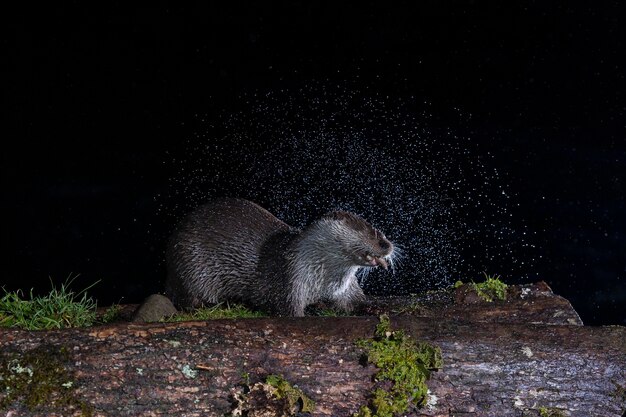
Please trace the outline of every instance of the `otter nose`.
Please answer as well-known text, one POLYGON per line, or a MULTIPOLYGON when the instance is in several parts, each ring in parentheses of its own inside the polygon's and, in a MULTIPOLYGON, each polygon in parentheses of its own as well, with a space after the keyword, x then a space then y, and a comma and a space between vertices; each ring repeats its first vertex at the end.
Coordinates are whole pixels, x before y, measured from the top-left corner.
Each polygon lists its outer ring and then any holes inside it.
POLYGON ((390 248, 390 244, 387 240, 383 239, 382 238, 379 242, 379 247, 380 245, 381 249, 386 250, 390 248))

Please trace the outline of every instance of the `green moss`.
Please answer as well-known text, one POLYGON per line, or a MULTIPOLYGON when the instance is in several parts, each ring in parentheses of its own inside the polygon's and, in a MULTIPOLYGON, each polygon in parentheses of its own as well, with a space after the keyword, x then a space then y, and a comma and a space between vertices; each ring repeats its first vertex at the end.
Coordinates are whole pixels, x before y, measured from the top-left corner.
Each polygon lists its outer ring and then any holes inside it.
POLYGON ((241 373, 241 377, 244 385, 249 386, 251 382, 250 374, 248 372, 244 371, 242 372, 241 373))
POLYGON ((299 408, 301 413, 311 413, 314 411, 315 405, 314 401, 309 398, 303 391, 298 388, 291 385, 281 375, 270 375, 266 378, 265 382, 276 389, 275 396, 279 399, 286 399, 291 410, 299 408))
POLYGON ((54 346, 44 345, 25 352, 2 354, 0 360, 0 410, 4 409, 17 402, 22 404, 31 411, 43 411, 80 410, 82 416, 92 416, 94 407, 77 398, 75 391, 75 385, 70 374, 66 370, 64 364, 70 360, 67 349, 54 346))
POLYGON ((480 297, 484 300, 488 302, 492 302, 496 299, 501 300, 505 300, 508 285, 504 283, 500 280, 500 276, 489 276, 485 273, 485 281, 481 283, 471 283, 472 287, 480 297))
POLYGON ((541 407, 538 409, 540 417, 566 417, 566 415, 560 410, 556 408, 541 407))
POLYGON ((314 310, 313 315, 324 317, 337 317, 348 316, 348 313, 344 311, 337 310, 332 308, 322 308, 324 309, 314 310))
POLYGON ((117 304, 114 304, 107 308, 107 309, 99 320, 104 324, 113 322, 119 320, 119 319, 121 315, 122 309, 121 305, 117 304))
POLYGON ((458 288, 462 286, 463 285, 465 284, 460 280, 458 280, 453 284, 453 288, 458 288))
POLYGON ((321 317, 337 317, 339 316, 338 312, 331 308, 327 308, 329 309, 323 309, 318 311, 316 315, 320 316, 321 317))
POLYGON ((376 338, 384 338, 389 336, 392 334, 391 327, 390 319, 388 315, 384 314, 379 317, 379 322, 375 329, 375 334, 376 338))
POLYGON ((422 302, 418 301, 413 301, 411 303, 392 310, 393 315, 402 315, 406 314, 411 315, 419 315, 429 310, 422 302))
POLYGON ((229 318, 250 318, 263 317, 267 316, 263 312, 251 310, 244 306, 239 304, 220 304, 207 308, 201 308, 188 312, 182 312, 160 320, 163 322, 175 322, 201 320, 207 320, 229 318))
POLYGON ((314 412, 315 404, 306 394, 296 386, 292 386, 285 378, 279 375, 269 375, 261 382, 250 384, 251 377, 246 371, 242 375, 243 384, 240 389, 234 391, 232 396, 233 402, 233 409, 229 416, 241 416, 252 415, 254 411, 256 415, 288 416, 299 415, 297 416, 309 415, 314 412))
POLYGON ((363 406, 359 412, 354 414, 355 417, 390 417, 406 412, 410 405, 421 406, 426 405, 428 388, 425 382, 429 379, 431 371, 440 369, 443 364, 441 349, 424 342, 416 342, 401 331, 391 331, 389 316, 382 315, 376 329, 374 339, 358 340, 357 345, 364 349, 368 362, 374 364, 379 370, 375 376, 375 381, 383 383, 387 381, 391 382, 391 387, 386 390, 387 383, 375 389, 367 406, 363 406))

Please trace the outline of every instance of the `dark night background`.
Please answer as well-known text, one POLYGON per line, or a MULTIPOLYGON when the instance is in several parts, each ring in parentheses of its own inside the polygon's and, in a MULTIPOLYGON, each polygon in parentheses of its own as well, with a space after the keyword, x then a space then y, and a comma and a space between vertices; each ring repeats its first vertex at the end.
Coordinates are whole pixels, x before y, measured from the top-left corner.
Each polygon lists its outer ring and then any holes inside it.
POLYGON ((35 288, 35 292, 46 292, 50 277, 59 284, 71 273, 80 273, 76 288, 102 280, 92 291, 102 306, 114 302, 136 302, 161 288, 165 274, 163 259, 164 242, 175 217, 161 215, 164 206, 178 207, 183 195, 169 192, 180 167, 171 160, 188 158, 188 141, 201 128, 197 114, 213 117, 236 105, 245 92, 290 88, 310 80, 329 83, 344 82, 371 87, 382 94, 420 97, 432 104, 430 124, 436 129, 459 124, 453 108, 472 115, 457 128, 489 151, 505 185, 516 195, 512 221, 522 223, 541 252, 529 277, 507 277, 511 283, 542 279, 572 302, 586 324, 626 324, 626 128, 626 9, 620 2, 409 2, 255 3, 152 4, 144 7, 118 2, 35 8, 6 16, 8 30, 2 39, 4 54, 3 100, 8 118, 3 124, 2 177, 2 271, 0 282, 7 290, 35 288))

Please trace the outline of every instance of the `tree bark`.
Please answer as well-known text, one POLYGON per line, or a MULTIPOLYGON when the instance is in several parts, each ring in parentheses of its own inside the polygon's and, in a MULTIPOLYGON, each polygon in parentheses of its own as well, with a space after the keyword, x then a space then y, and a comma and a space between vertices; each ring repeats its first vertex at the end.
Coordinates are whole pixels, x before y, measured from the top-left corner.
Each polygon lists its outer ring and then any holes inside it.
MULTIPOLYGON (((63 346, 69 354, 64 366, 72 377, 72 387, 77 397, 92 408, 95 416, 222 416, 232 411, 232 394, 240 390, 247 374, 253 383, 270 374, 280 374, 316 402, 314 416, 349 416, 367 403, 375 368, 360 361, 362 352, 354 343, 358 338, 371 338, 378 322, 376 317, 307 317, 303 318, 267 318, 143 325, 122 323, 91 328, 40 332, 0 329, 0 352, 5 359, 20 358, 38 346, 53 352, 63 346)), ((407 413, 412 416, 539 416, 539 410, 573 416, 621 417, 626 409, 626 328, 618 326, 590 327, 567 321, 577 316, 563 299, 552 295, 548 287, 538 284, 506 302, 482 303, 456 295, 457 303, 437 317, 434 305, 429 306, 427 316, 402 315, 391 317, 392 329, 402 329, 413 338, 440 346, 445 365, 427 381, 431 392, 430 406, 407 413), (545 317, 541 323, 523 317, 545 317), (471 314, 463 315, 463 301, 471 314)), ((64 416, 85 413, 74 406, 62 406, 53 402, 28 409, 22 399, 17 399, 0 411, 9 416, 64 416)), ((375 301, 363 308, 373 311, 377 305, 375 301)), ((0 401, 8 395, 0 390, 0 401)), ((415 307, 412 301, 395 305, 409 305, 415 307)))

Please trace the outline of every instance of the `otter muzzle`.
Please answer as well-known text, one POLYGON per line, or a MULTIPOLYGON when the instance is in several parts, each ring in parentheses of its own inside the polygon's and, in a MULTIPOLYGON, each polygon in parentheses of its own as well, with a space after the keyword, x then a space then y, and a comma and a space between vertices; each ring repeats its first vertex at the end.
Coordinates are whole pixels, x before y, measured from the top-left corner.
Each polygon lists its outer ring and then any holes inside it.
POLYGON ((374 258, 375 265, 376 265, 380 266, 386 270, 388 269, 388 263, 384 258, 380 257, 381 258, 374 258))

